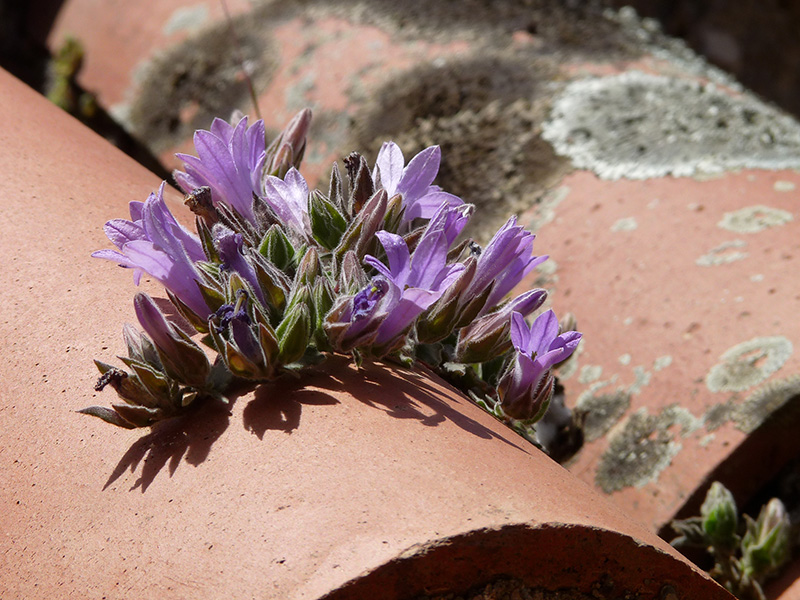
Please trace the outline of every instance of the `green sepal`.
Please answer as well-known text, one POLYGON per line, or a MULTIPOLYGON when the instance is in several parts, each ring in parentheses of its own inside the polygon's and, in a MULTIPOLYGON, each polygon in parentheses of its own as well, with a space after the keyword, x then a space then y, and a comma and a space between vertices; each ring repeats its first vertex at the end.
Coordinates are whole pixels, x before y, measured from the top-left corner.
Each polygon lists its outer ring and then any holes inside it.
POLYGON ((86 408, 78 410, 76 412, 93 416, 99 418, 108 423, 126 429, 134 429, 138 426, 123 418, 117 411, 106 407, 96 406, 91 406, 86 408))
POLYGON ((213 236, 209 227, 203 219, 199 215, 196 219, 196 229, 201 242, 203 251, 209 262, 217 264, 222 262, 218 252, 213 242, 213 236))
MULTIPOLYGON (((155 370, 151 366, 132 359, 125 359, 120 359, 133 371, 136 377, 157 403, 163 407, 167 407, 171 405, 173 387, 163 374, 155 370)), ((152 406, 149 403, 138 402, 147 406, 152 406)))
POLYGON ((335 205, 315 190, 310 195, 309 206, 310 223, 313 237, 321 246, 332 251, 339 243, 348 225, 343 215, 337 209, 335 205))
POLYGON ((145 427, 172 415, 165 415, 162 409, 131 405, 115 404, 112 403, 112 408, 125 420, 137 427, 145 427))
POLYGON ((168 290, 166 290, 168 296, 173 305, 177 308, 178 312, 187 320, 194 329, 200 333, 207 333, 207 325, 206 321, 189 308, 186 304, 168 290))
POLYGON ((268 260, 279 269, 285 272, 291 267, 293 271, 295 263, 295 250, 290 240, 286 235, 282 226, 276 224, 271 226, 265 235, 258 249, 259 254, 268 260))
POLYGON ((296 361, 303 356, 308 345, 311 332, 311 318, 308 306, 304 303, 298 303, 291 311, 287 311, 287 315, 276 329, 276 334, 279 341, 279 362, 285 365, 296 361))

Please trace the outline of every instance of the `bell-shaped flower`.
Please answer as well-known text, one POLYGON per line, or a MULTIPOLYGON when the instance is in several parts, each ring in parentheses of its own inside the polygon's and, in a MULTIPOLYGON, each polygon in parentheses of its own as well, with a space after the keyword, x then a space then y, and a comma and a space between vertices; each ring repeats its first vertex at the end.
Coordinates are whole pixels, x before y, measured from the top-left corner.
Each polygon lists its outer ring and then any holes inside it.
POLYGON ((265 297, 259 283, 255 267, 246 258, 242 234, 234 232, 221 224, 216 224, 213 230, 213 236, 214 244, 218 251, 222 262, 220 266, 221 271, 230 271, 238 273, 242 279, 248 283, 258 299, 262 304, 267 305, 265 297))
POLYGON ((438 173, 441 160, 441 150, 439 146, 431 146, 420 152, 406 165, 402 150, 393 142, 385 142, 379 152, 373 172, 373 179, 379 182, 390 198, 398 194, 402 195, 404 211, 403 219, 407 222, 417 218, 430 219, 443 203, 453 207, 464 203, 455 195, 442 191, 440 187, 431 185, 438 173))
POLYGON ((347 351, 355 347, 369 345, 379 353, 392 348, 420 314, 438 300, 464 269, 462 263, 447 264, 447 254, 451 244, 465 223, 461 210, 442 207, 423 233, 412 256, 404 239, 398 235, 383 230, 376 233, 386 253, 388 266, 373 256, 367 255, 363 261, 379 272, 368 285, 355 295, 341 298, 326 317, 325 327, 332 345, 341 351, 347 351))
POLYGON ((478 258, 476 273, 467 291, 467 297, 479 296, 490 285, 494 285, 480 314, 485 314, 491 310, 527 275, 538 265, 547 260, 548 256, 532 256, 535 235, 516 224, 516 217, 512 216, 494 236, 478 258))
POLYGON ((551 367, 571 356, 583 335, 572 330, 559 335, 559 326, 557 316, 550 310, 536 318, 529 329, 522 314, 514 311, 511 316, 511 338, 515 353, 513 362, 503 375, 498 384, 498 392, 503 410, 510 417, 523 420, 536 419, 543 417, 549 403, 552 392, 552 382, 551 367))
POLYGON ((469 363, 480 363, 485 362, 503 354, 511 348, 510 333, 511 316, 514 312, 526 316, 539 308, 547 298, 547 292, 543 289, 536 289, 526 291, 504 305, 499 309, 476 319, 468 325, 460 329, 457 341, 455 355, 458 362, 469 363))
POLYGON ((311 226, 309 214, 309 189, 305 180, 298 170, 292 166, 283 179, 269 175, 264 179, 264 194, 263 198, 285 226, 297 233, 305 240, 310 240, 311 232, 311 226))
POLYGON ((197 284, 201 278, 193 262, 206 260, 200 239, 179 224, 169 210, 163 199, 164 183, 156 193, 151 194, 145 202, 130 202, 131 220, 115 219, 107 222, 104 228, 107 237, 117 246, 118 250, 100 250, 93 253, 93 257, 111 260, 124 267, 134 269, 134 282, 138 285, 143 271, 156 279, 193 311, 204 319, 210 312, 197 284))
POLYGON ((196 188, 207 186, 211 188, 213 203, 225 202, 250 221, 254 218, 252 206, 254 193, 260 194, 262 177, 266 158, 265 129, 263 121, 259 120, 248 129, 248 117, 242 117, 235 126, 219 118, 214 120, 209 131, 199 129, 194 136, 194 144, 199 157, 180 153, 175 155, 184 163, 184 171, 176 171, 172 174, 183 191, 189 193, 196 188))
POLYGON ((364 261, 377 270, 388 283, 389 289, 382 300, 393 305, 382 307, 388 314, 379 327, 374 345, 379 346, 387 345, 405 331, 420 314, 437 300, 455 280, 464 268, 461 263, 446 265, 447 253, 449 248, 447 230, 442 227, 426 229, 412 257, 404 240, 401 236, 383 230, 376 234, 385 250, 389 264, 388 268, 375 257, 367 255, 364 261))

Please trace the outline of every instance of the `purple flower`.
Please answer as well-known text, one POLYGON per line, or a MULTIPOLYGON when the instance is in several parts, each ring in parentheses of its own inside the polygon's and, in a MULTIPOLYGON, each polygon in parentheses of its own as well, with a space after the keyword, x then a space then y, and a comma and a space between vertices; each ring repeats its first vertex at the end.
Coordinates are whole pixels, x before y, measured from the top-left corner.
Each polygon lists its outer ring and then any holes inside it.
POLYGON ((462 209, 442 207, 435 215, 422 235, 412 256, 405 241, 401 236, 385 231, 375 233, 386 251, 388 267, 373 256, 367 255, 364 261, 378 272, 369 285, 353 296, 341 299, 329 314, 326 325, 333 344, 343 352, 366 343, 383 350, 391 349, 417 317, 439 299, 465 268, 461 263, 447 265, 447 255, 450 245, 466 222, 468 216, 462 209))
POLYGON ((309 206, 308 198, 309 194, 308 186, 304 178, 293 166, 286 174, 284 180, 274 176, 267 176, 264 182, 264 199, 273 210, 283 223, 307 240, 310 239, 311 229, 310 220, 308 212, 309 206))
POLYGON ((475 275, 466 293, 467 298, 481 295, 493 281, 494 286, 483 308, 479 314, 483 315, 491 310, 529 273, 538 265, 547 260, 548 256, 532 256, 535 235, 516 225, 516 217, 512 216, 495 235, 479 256, 475 275))
POLYGON ((163 182, 157 193, 151 194, 145 202, 130 202, 131 221, 120 219, 109 220, 104 227, 107 236, 120 250, 100 250, 93 253, 93 257, 115 261, 121 266, 134 269, 134 281, 137 286, 144 271, 157 280, 203 319, 210 313, 197 283, 201 278, 193 262, 206 260, 200 240, 176 221, 163 200, 163 182))
POLYGON ((216 203, 224 201, 245 217, 252 220, 254 216, 252 208, 253 193, 260 193, 262 176, 266 159, 265 128, 263 121, 259 120, 248 129, 247 117, 243 117, 235 127, 221 119, 214 120, 209 131, 199 130, 194 134, 194 143, 199 157, 179 153, 176 156, 183 161, 185 172, 175 171, 174 176, 180 187, 187 193, 199 187, 208 186, 212 189, 212 201, 216 203))
POLYGON ((160 359, 168 375, 181 381, 197 387, 204 387, 210 369, 210 365, 204 352, 188 335, 172 324, 168 322, 154 301, 147 294, 139 293, 134 297, 134 308, 140 324, 153 341, 159 352, 160 359))
POLYGON ((513 364, 502 376, 498 385, 498 392, 504 412, 513 418, 522 419, 536 419, 541 417, 547 409, 552 391, 552 378, 550 370, 553 366, 569 357, 576 349, 582 336, 579 332, 571 331, 558 335, 559 325, 554 313, 551 309, 536 318, 529 329, 522 314, 514 311, 511 316, 511 340, 516 352, 513 364))
POLYGON ((386 191, 389 198, 401 194, 404 208, 404 220, 408 222, 416 218, 430 219, 441 205, 457 206, 464 202, 458 197, 443 191, 432 183, 438 173, 441 159, 441 151, 439 146, 431 146, 420 152, 406 166, 404 157, 399 147, 394 142, 385 142, 379 152, 373 172, 373 177, 386 191))
POLYGON ((219 268, 223 271, 232 271, 238 273, 250 286, 260 302, 266 306, 266 301, 258 280, 255 267, 246 259, 242 235, 218 224, 214 227, 213 234, 214 243, 218 250, 222 263, 219 268))
POLYGON ((507 303, 498 310, 478 318, 468 325, 462 328, 459 332, 456 348, 456 357, 459 362, 470 363, 481 363, 501 355, 510 348, 509 339, 509 331, 512 313, 516 313, 525 316, 533 312, 541 306, 547 297, 547 292, 542 289, 534 289, 523 293, 507 303))
POLYGON ((400 236, 383 230, 376 234, 385 250, 389 264, 388 268, 375 257, 367 255, 364 261, 379 272, 388 283, 389 288, 379 303, 383 312, 387 313, 378 330, 374 345, 379 346, 387 345, 408 328, 416 318, 436 301, 456 279, 465 266, 459 263, 447 265, 448 233, 452 233, 441 222, 439 227, 430 227, 424 232, 412 258, 404 239, 400 236))

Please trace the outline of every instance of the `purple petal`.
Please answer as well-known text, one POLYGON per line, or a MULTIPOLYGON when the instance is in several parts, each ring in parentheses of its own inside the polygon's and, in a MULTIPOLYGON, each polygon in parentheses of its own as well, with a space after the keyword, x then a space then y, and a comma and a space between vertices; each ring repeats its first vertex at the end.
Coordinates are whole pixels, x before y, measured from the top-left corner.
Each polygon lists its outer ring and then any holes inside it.
POLYGON ((439 146, 432 146, 422 151, 413 158, 405 168, 401 179, 397 186, 396 192, 404 195, 404 203, 413 204, 418 198, 422 197, 435 178, 438 172, 441 158, 441 151, 439 146))
POLYGON ((522 314, 516 311, 511 313, 511 322, 510 333, 513 347, 519 352, 526 352, 525 348, 527 347, 531 332, 522 314))
POLYGON ((537 317, 534 321, 530 329, 530 336, 524 350, 529 355, 535 352, 537 356, 546 353, 551 344, 558 334, 558 330, 559 326, 557 317, 552 310, 548 310, 537 317))
POLYGON ((376 161, 376 167, 380 175, 380 182, 390 198, 395 194, 398 184, 402 178, 404 165, 404 157, 399 147, 393 142, 385 142, 382 146, 378 154, 376 161))
POLYGON ((405 330, 425 309, 430 307, 442 294, 414 288, 409 288, 404 291, 401 299, 381 324, 375 344, 379 346, 390 342, 405 330))
POLYGON ((411 205, 407 207, 403 218, 408 221, 418 218, 422 218, 431 219, 438 209, 444 205, 454 207, 463 204, 463 200, 452 194, 434 188, 434 191, 430 191, 415 200, 411 205))
POLYGON ((430 289, 444 267, 447 259, 446 236, 440 231, 435 233, 423 235, 414 253, 410 275, 407 282, 408 286, 430 289))
POLYGON ((142 213, 144 205, 144 202, 136 201, 131 201, 129 204, 129 210, 131 217, 131 221, 140 221, 142 218, 142 213))
POLYGON ((145 239, 145 233, 142 226, 123 219, 114 219, 107 222, 104 226, 104 231, 109 240, 118 248, 122 248, 127 242, 139 239, 145 239))
POLYGON ((540 364, 543 370, 548 369, 571 356, 579 344, 582 334, 574 331, 570 331, 557 337, 551 344, 548 351, 537 357, 536 362, 540 364))
POLYGON ((407 245, 401 236, 385 231, 378 231, 376 235, 386 251, 392 281, 401 288, 405 287, 408 283, 411 273, 411 260, 407 245))
MULTIPOLYGON (((227 143, 231 140, 234 131, 234 127, 226 121, 219 118, 215 118, 212 123, 209 129, 211 133, 227 143)), ((247 122, 247 117, 245 117, 240 120, 240 124, 243 120, 246 128, 247 122)))

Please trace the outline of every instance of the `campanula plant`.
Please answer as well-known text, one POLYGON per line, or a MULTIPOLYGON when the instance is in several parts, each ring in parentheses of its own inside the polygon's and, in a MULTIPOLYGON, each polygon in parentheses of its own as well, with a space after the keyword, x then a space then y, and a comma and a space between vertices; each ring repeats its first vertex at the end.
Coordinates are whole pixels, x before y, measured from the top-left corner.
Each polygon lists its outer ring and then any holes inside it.
POLYGON ((143 427, 184 412, 193 402, 223 400, 231 386, 272 381, 287 372, 297 373, 335 353, 351 355, 357 364, 370 359, 392 360, 411 367, 421 362, 463 389, 474 401, 536 442, 534 423, 545 415, 554 390, 554 370, 575 351, 582 334, 563 330, 552 310, 527 323, 526 318, 542 306, 547 292, 535 288, 510 299, 506 297, 546 256, 533 255, 534 235, 509 218, 484 249, 462 235, 475 207, 434 185, 442 157, 439 146, 428 147, 407 161, 394 142, 384 143, 372 168, 363 156, 353 153, 344 160, 346 180, 335 164, 327 191, 311 190, 299 170, 312 114, 307 109, 298 114, 268 147, 263 122, 235 116, 231 123, 216 118, 209 131, 198 131, 194 138, 197 156, 179 154, 185 169, 173 174, 195 219, 196 234, 180 225, 163 200, 164 184, 144 202, 130 203, 130 220, 113 219, 104 228, 116 250, 99 250, 92 255, 132 269, 136 285, 144 273, 163 284, 170 301, 199 335, 191 335, 169 320, 151 297, 137 293, 134 304, 143 333, 128 325, 124 330, 129 356, 120 358, 129 371, 96 361, 102 374, 96 389, 112 386, 123 402, 81 410, 124 428, 143 427))

